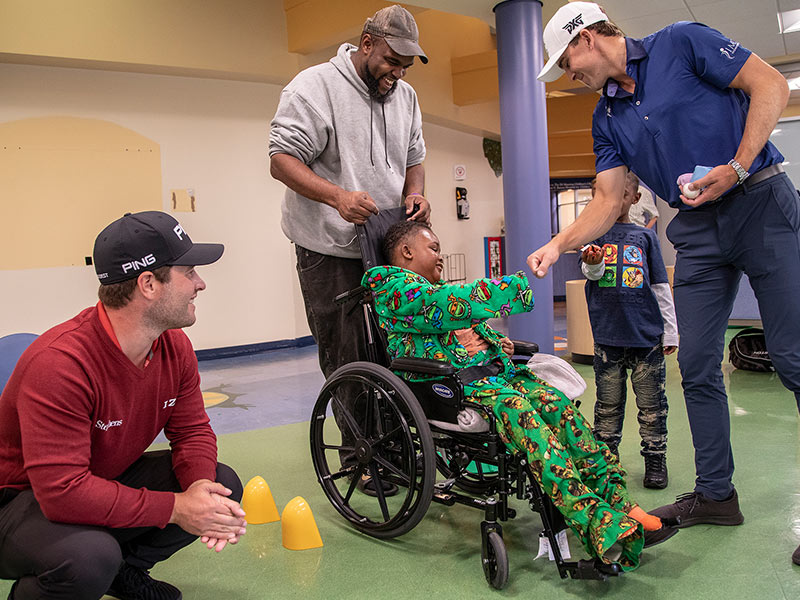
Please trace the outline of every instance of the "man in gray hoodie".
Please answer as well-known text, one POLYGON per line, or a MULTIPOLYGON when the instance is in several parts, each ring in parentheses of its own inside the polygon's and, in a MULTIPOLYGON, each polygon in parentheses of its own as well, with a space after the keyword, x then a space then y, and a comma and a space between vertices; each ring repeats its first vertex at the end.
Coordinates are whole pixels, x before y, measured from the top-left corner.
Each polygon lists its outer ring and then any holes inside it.
POLYGON ((297 268, 309 326, 319 349, 319 363, 326 378, 341 365, 367 359, 361 312, 334 303, 335 295, 359 287, 363 271, 354 224, 363 224, 371 214, 405 204, 410 219, 429 221, 430 205, 423 195, 425 146, 421 126, 421 113, 414 88, 402 80, 417 55, 423 63, 429 62, 418 42, 418 28, 410 12, 397 5, 382 9, 366 21, 358 48, 345 42, 330 61, 301 71, 284 89, 270 130, 269 149, 272 176, 288 186, 282 205, 282 230, 296 246, 297 268))

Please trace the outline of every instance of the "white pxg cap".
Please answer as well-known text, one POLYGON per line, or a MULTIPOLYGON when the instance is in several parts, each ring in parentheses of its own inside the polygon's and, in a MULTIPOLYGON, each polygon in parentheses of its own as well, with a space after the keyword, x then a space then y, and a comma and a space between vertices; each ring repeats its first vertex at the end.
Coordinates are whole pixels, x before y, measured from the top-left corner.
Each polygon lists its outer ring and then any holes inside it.
POLYGON ((608 17, 596 3, 579 1, 570 2, 559 9, 546 25, 543 34, 544 43, 549 59, 540 72, 537 78, 541 81, 547 82, 556 81, 564 72, 557 64, 569 44, 583 29, 592 24, 604 21, 608 21, 608 17))

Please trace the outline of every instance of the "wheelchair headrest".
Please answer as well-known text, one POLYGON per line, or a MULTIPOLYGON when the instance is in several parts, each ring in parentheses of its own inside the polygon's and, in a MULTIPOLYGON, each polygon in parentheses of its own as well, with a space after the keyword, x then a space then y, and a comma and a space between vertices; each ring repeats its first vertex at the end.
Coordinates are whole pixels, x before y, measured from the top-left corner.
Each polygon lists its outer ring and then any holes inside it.
POLYGON ((396 208, 382 210, 377 214, 370 217, 364 225, 355 225, 361 250, 363 266, 365 271, 373 267, 388 264, 387 258, 383 256, 382 244, 386 233, 391 226, 407 218, 404 205, 396 208))

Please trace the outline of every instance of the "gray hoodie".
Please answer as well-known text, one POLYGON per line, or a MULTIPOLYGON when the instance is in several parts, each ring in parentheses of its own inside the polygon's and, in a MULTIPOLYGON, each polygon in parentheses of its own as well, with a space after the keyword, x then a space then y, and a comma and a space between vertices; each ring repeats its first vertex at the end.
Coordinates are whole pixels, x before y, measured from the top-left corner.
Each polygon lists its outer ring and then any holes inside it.
MULTIPOLYGON (((422 163, 425 157, 425 146, 422 134, 420 109, 414 89, 402 80, 397 81, 397 88, 383 105, 371 99, 366 85, 358 75, 350 56, 357 48, 345 42, 329 62, 311 67, 299 73, 283 90, 276 114, 271 123, 268 155, 283 153, 293 156, 309 166, 314 173, 348 191, 366 190, 381 210, 401 205, 407 167, 422 163)), ((282 207, 282 228, 286 236, 298 245, 322 254, 350 258, 360 258, 354 225, 345 221, 334 208, 307 198, 287 188, 282 207)))

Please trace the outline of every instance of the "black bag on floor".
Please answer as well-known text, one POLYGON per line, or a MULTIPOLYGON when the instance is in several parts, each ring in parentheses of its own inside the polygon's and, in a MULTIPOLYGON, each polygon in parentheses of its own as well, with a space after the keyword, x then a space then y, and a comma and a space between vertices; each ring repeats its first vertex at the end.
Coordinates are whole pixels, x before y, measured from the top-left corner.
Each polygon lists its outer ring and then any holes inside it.
POLYGON ((735 368, 760 372, 770 372, 775 370, 767 351, 764 333, 762 329, 754 328, 746 328, 734 335, 729 344, 729 360, 735 368))

